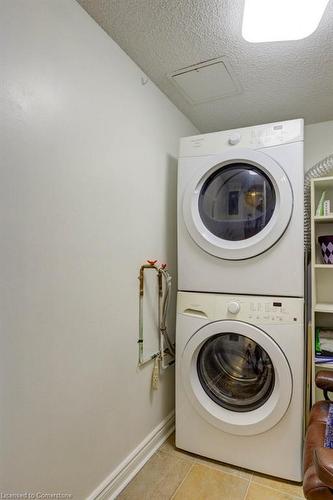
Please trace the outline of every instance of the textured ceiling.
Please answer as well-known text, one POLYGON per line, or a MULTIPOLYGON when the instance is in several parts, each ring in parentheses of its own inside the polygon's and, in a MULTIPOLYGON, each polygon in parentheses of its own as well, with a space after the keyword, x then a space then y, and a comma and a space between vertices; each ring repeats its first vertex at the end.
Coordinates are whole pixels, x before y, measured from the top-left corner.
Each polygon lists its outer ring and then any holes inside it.
POLYGON ((298 41, 251 44, 241 38, 242 13, 244 0, 78 0, 83 7, 142 69, 145 74, 183 111, 202 132, 208 132, 261 123, 303 117, 308 124, 333 119, 333 0, 330 1, 320 25, 316 32, 306 39, 298 41), (221 56, 227 56, 234 75, 242 88, 241 94, 196 105, 189 104, 167 76, 178 69, 221 56))

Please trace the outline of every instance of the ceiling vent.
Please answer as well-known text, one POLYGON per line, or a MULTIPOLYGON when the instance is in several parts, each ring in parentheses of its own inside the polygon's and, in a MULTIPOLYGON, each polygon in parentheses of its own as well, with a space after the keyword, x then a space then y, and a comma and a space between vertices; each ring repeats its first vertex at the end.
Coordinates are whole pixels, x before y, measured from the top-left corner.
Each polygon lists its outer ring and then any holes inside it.
POLYGON ((233 74, 229 64, 225 57, 206 61, 195 65, 180 69, 168 75, 168 76, 187 100, 192 104, 197 104, 220 99, 240 93, 242 89, 233 74))

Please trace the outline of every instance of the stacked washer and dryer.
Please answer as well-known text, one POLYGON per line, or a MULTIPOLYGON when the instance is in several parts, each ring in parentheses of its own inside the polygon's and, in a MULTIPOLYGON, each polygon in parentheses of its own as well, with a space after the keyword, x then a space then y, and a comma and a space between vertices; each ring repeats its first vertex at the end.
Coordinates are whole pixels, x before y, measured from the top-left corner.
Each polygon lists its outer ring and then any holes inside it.
POLYGON ((304 392, 304 274, 303 213, 303 120, 282 122, 185 138, 181 139, 178 184, 178 288, 176 343, 176 444, 179 448, 213 459, 267 474, 297 481, 301 480, 304 392))

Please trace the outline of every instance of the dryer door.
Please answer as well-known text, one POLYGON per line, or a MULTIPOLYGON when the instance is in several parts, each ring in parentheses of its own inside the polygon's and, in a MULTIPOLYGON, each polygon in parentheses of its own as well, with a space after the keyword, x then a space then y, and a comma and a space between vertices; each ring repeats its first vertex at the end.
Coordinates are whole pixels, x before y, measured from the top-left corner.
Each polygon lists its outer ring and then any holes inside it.
POLYGON ((185 390, 195 409, 206 420, 213 425, 231 434, 250 435, 262 433, 276 425, 285 414, 289 406, 292 393, 292 377, 290 367, 284 354, 274 340, 262 330, 247 323, 236 321, 224 320, 210 323, 198 330, 187 343, 182 354, 181 371, 185 390))
POLYGON ((213 255, 224 259, 235 260, 247 259, 258 255, 266 251, 280 239, 289 224, 293 208, 293 193, 288 179, 284 171, 278 163, 270 157, 261 152, 250 150, 232 150, 218 156, 212 156, 193 174, 192 178, 185 191, 183 202, 183 215, 186 226, 193 240, 205 251, 213 255))

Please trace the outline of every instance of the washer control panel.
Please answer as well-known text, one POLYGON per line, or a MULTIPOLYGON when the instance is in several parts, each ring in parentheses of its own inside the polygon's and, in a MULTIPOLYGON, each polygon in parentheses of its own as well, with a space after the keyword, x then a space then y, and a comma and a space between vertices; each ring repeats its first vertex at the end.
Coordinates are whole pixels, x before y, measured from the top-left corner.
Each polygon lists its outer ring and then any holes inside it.
POLYGON ((264 301, 258 302, 252 301, 248 303, 247 312, 247 317, 249 322, 254 321, 258 321, 263 322, 267 321, 272 322, 285 322, 289 323, 297 322, 299 319, 285 301, 282 299, 277 300, 273 299, 273 300, 262 302, 264 301))
MULTIPOLYGON (((288 298, 276 298, 248 297, 238 297, 233 300, 229 301, 224 309, 224 314, 228 319, 231 318, 255 324, 269 323, 292 324, 303 321, 303 308, 299 309, 297 306, 295 309, 295 304, 288 298)), ((219 306, 217 307, 223 315, 223 304, 221 304, 221 310, 219 306)), ((293 300, 303 300, 301 299, 291 299, 293 300)))
POLYGON ((213 321, 227 319, 243 321, 256 325, 263 324, 292 324, 303 323, 304 319, 304 300, 300 298, 284 298, 252 296, 235 296, 220 294, 185 292, 179 292, 177 309, 179 313, 191 316, 199 317, 213 321))

